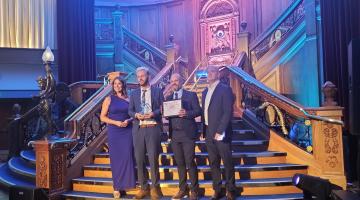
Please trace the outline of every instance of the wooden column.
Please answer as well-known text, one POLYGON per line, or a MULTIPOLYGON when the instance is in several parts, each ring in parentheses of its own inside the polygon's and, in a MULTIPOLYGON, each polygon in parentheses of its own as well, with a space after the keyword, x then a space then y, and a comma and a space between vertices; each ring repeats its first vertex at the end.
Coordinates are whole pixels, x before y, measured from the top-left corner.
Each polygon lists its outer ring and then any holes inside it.
POLYGON ((122 20, 123 12, 121 12, 119 7, 113 12, 112 13, 113 22, 114 38, 114 57, 115 71, 124 71, 123 56, 123 37, 123 30, 122 26, 123 26, 122 20))
POLYGON ((36 154, 36 188, 45 188, 49 190, 49 199, 60 199, 60 194, 65 191, 64 183, 65 185, 66 167, 66 162, 67 150, 72 140, 41 140, 32 142, 35 148, 36 154))

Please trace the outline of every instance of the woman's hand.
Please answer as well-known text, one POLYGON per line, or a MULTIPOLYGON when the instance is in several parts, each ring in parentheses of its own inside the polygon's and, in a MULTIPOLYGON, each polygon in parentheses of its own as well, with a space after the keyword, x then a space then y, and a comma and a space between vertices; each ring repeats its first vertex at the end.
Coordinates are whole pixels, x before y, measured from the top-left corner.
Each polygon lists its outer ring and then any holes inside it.
POLYGON ((127 127, 128 125, 128 120, 126 120, 123 122, 122 123, 123 126, 121 127, 127 127))
POLYGON ((123 122, 121 121, 117 121, 116 120, 115 125, 119 127, 123 127, 123 122))

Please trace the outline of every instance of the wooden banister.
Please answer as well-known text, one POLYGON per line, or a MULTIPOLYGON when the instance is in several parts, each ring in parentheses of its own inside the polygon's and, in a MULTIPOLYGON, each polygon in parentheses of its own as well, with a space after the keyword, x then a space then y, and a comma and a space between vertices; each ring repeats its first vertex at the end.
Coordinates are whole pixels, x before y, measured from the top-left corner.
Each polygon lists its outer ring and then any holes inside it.
POLYGON ((343 147, 342 140, 342 130, 343 122, 341 121, 343 108, 336 106, 328 106, 313 108, 305 107, 298 103, 272 90, 241 69, 241 66, 229 66, 221 70, 229 70, 230 84, 235 95, 234 114, 240 116, 264 136, 270 139, 269 150, 274 151, 283 151, 287 152, 287 162, 309 165, 308 174, 328 179, 333 183, 346 189, 346 180, 344 172, 343 147), (278 128, 287 129, 286 133, 293 131, 292 126, 303 126, 308 132, 308 139, 310 143, 305 147, 293 140, 278 128), (273 114, 275 127, 260 115, 265 112, 269 115, 273 114), (272 109, 274 112, 268 112, 267 108, 272 109), (278 120, 283 117, 282 123, 278 120))

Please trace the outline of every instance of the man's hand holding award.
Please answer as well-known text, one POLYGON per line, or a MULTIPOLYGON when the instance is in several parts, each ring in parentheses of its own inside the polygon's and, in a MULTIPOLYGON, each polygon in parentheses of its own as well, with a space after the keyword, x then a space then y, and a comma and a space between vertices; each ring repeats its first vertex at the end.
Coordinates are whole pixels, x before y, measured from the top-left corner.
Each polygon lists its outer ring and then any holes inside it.
MULTIPOLYGON (((175 99, 177 100, 172 100, 163 102, 163 116, 166 117, 173 117, 177 116, 182 117, 186 115, 186 110, 182 109, 182 104, 181 99, 175 99)), ((173 91, 168 93, 171 93, 166 96, 168 96, 172 95, 174 93, 175 89, 176 88, 172 85, 170 85, 170 90, 173 91)))

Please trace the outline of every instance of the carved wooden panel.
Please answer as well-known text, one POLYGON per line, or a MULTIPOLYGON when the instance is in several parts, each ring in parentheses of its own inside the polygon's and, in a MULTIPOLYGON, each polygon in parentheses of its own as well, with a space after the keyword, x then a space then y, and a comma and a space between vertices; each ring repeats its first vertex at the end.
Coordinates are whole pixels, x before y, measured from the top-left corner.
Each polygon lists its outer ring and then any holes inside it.
POLYGON ((239 30, 239 15, 237 3, 236 1, 228 0, 217 0, 215 1, 210 1, 202 2, 203 6, 200 15, 201 21, 200 25, 201 29, 201 54, 202 58, 207 57, 209 65, 226 65, 231 64, 236 50, 236 35, 239 30))
POLYGON ((64 189, 64 184, 66 172, 66 157, 67 149, 65 148, 65 144, 55 145, 54 144, 54 148, 51 148, 51 143, 44 140, 40 140, 35 143, 36 157, 37 158, 36 163, 36 187, 49 189, 50 196, 53 193, 58 193, 64 189))
POLYGON ((269 74, 268 74, 260 80, 263 83, 270 88, 279 93, 281 93, 281 89, 280 70, 280 66, 276 66, 273 70, 271 70, 269 74))
POLYGON ((138 17, 139 17, 138 23, 139 35, 146 40, 156 45, 156 43, 157 45, 159 40, 158 36, 159 30, 159 25, 158 20, 159 22, 159 11, 158 7, 149 7, 151 8, 139 9, 138 17))
POLYGON ((177 3, 170 4, 166 6, 166 26, 167 26, 165 30, 165 40, 166 42, 169 36, 170 35, 174 35, 174 42, 180 46, 180 55, 184 55, 184 49, 190 47, 187 43, 186 45, 186 40, 188 40, 193 36, 189 34, 187 24, 183 17, 178 17, 180 16, 184 16, 185 18, 184 4, 183 2, 179 2, 177 3))

